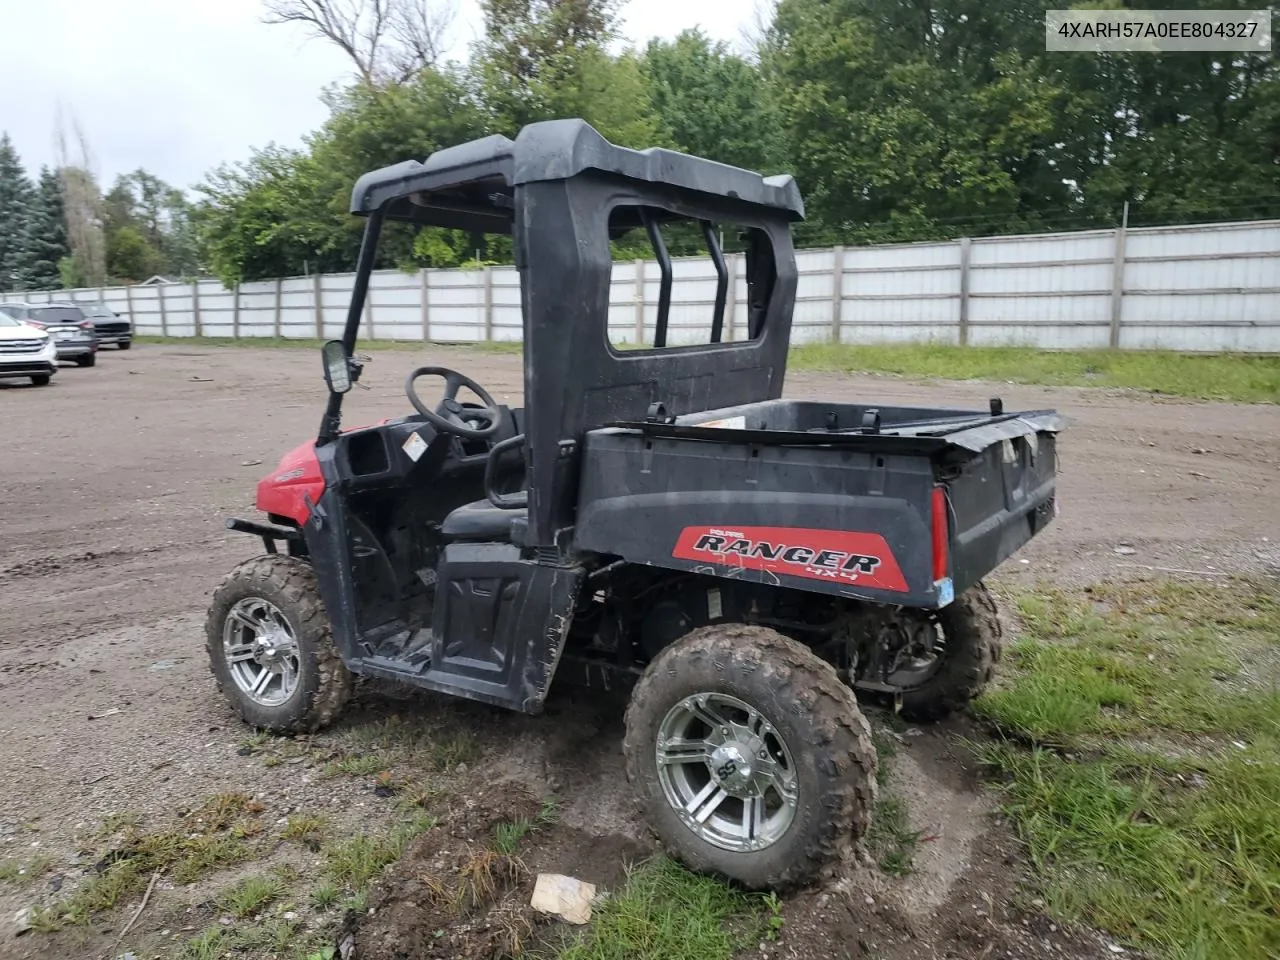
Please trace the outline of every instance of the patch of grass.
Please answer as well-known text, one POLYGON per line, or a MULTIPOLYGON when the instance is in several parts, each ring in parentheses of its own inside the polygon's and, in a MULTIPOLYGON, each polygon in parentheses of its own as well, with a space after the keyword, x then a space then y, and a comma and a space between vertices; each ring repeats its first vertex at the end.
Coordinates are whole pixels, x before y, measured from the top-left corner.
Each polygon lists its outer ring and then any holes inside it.
POLYGON ((155 872, 184 885, 248 858, 252 850, 242 839, 231 834, 244 825, 234 818, 262 811, 262 805, 243 794, 220 794, 210 799, 187 815, 178 828, 145 834, 127 828, 123 840, 106 853, 69 896, 37 914, 41 929, 55 930, 66 924, 79 925, 141 893, 155 872))
POLYGON ((773 911, 766 898, 738 891, 713 878, 694 874, 668 859, 655 859, 630 870, 625 886, 594 909, 591 927, 558 952, 556 960, 729 960, 737 951, 750 948, 773 927, 770 916, 773 911))
POLYGON ((489 849, 482 849, 470 855, 458 872, 458 881, 455 893, 455 902, 459 913, 482 905, 490 901, 495 893, 520 881, 528 872, 524 863, 518 858, 489 849))
POLYGON ((1165 351, 1096 350, 1061 351, 1024 347, 961 347, 941 344, 871 345, 804 344, 791 348, 789 365, 794 370, 885 373, 907 377, 952 380, 993 380, 1032 384, 1129 388, 1180 397, 1251 402, 1280 402, 1280 357, 1245 354, 1188 354, 1165 351))
POLYGON ((273 738, 272 733, 262 730, 254 733, 244 738, 240 742, 240 747, 245 750, 256 751, 260 750, 269 744, 273 738))
POLYGON ((496 825, 493 847, 496 852, 507 855, 513 854, 521 841, 533 828, 533 823, 523 816, 518 816, 515 820, 500 823, 496 825))
POLYGON ((341 894, 341 889, 335 883, 325 882, 316 886, 312 891, 309 898, 313 908, 318 911, 325 911, 339 901, 341 894))
POLYGON ((286 885, 279 877, 269 874, 259 874, 247 877, 235 884, 218 897, 217 903, 220 910, 237 918, 244 918, 260 911, 263 907, 284 895, 286 885))
POLYGON ((219 960, 231 944, 231 937, 223 927, 215 924, 207 927, 185 945, 182 955, 183 960, 219 960))
POLYGON ((435 818, 419 815, 397 825, 384 837, 361 832, 325 849, 326 860, 323 871, 325 880, 341 887, 358 892, 364 890, 370 881, 388 865, 398 859, 413 838, 435 825, 435 818))
POLYGON ((352 894, 341 901, 342 910, 358 913, 364 912, 368 906, 368 894, 367 889, 361 889, 352 894))
POLYGON ((319 850, 328 829, 328 824, 325 816, 309 814, 300 814, 289 817, 285 826, 280 835, 282 839, 298 844, 312 851, 319 850))
POLYGON ((907 804, 899 797, 882 791, 876 801, 872 819, 867 836, 868 847, 881 869, 886 873, 896 876, 906 876, 912 872, 914 855, 921 833, 910 826, 907 804))
POLYGON ((977 746, 978 757, 1003 781, 1004 799, 1041 877, 1049 910, 1059 917, 1092 923, 1154 956, 1178 960, 1280 956, 1280 924, 1276 911, 1280 876, 1280 582, 1238 578, 1214 585, 1165 581, 1100 586, 1079 594, 1052 590, 1018 599, 1026 637, 1015 645, 1004 686, 976 704, 1010 739, 977 746))
POLYGON ((47 856, 38 856, 24 863, 13 859, 8 859, 0 862, 0 881, 7 882, 22 886, 28 885, 43 876, 49 870, 53 860, 47 856))
POLYGON ((556 824, 560 818, 557 800, 551 796, 541 801, 540 808, 536 820, 537 826, 548 826, 556 824))
POLYGON ((234 946, 243 952, 248 951, 249 956, 262 956, 264 951, 268 951, 270 955, 279 956, 289 949, 301 929, 301 924, 295 920, 287 920, 281 917, 275 917, 248 925, 236 931, 232 939, 234 946))
POLYGON ((385 770, 389 765, 388 760, 380 754, 376 753, 346 755, 325 765, 322 772, 325 777, 347 776, 368 776, 385 770))

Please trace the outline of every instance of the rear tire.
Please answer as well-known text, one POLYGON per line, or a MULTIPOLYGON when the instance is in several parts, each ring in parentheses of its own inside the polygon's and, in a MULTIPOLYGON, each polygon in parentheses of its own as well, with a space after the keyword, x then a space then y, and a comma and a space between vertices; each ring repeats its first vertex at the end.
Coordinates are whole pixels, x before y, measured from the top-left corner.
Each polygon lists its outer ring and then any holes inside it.
POLYGON ((90 354, 88 356, 77 358, 75 362, 77 366, 84 367, 92 367, 96 365, 96 354, 90 354))
POLYGON ((334 646, 330 626, 310 564, 296 558, 269 554, 249 560, 233 569, 214 592, 206 623, 206 650, 219 688, 239 716, 251 726, 280 733, 310 732, 325 726, 337 716, 349 698, 354 681, 334 646))
POLYGON ((901 713, 907 719, 919 722, 937 721, 966 706, 980 695, 994 676, 996 663, 1002 658, 1002 630, 995 602, 984 584, 978 583, 967 590, 946 607, 936 612, 945 640, 943 660, 934 673, 920 686, 903 691, 901 713))
POLYGON ((638 793, 651 827, 665 848, 692 869, 720 874, 753 889, 791 890, 816 878, 845 858, 868 826, 876 792, 876 757, 868 726, 853 695, 832 667, 800 644, 766 627, 719 623, 694 630, 658 653, 636 686, 627 710, 624 746, 628 779, 638 793))
POLYGON ((51 374, 37 374, 30 377, 33 385, 38 387, 41 386, 47 386, 51 380, 51 374))

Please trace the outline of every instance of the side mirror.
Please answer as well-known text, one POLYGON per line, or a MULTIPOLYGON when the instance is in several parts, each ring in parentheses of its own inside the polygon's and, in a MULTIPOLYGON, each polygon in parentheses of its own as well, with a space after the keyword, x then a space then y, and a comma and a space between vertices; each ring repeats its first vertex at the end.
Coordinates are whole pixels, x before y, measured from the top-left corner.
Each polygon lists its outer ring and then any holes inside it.
POLYGON ((322 356, 325 379, 330 391, 335 394, 343 394, 349 391, 353 384, 349 361, 350 357, 344 344, 339 340, 334 340, 326 343, 322 348, 322 356))

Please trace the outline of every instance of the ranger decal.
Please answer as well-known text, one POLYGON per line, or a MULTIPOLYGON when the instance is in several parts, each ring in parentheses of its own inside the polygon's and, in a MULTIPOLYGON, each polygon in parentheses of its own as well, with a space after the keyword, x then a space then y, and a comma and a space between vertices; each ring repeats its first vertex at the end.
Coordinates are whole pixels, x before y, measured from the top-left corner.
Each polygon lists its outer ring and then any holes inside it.
POLYGON ((690 526, 684 528, 672 552, 673 557, 684 560, 820 580, 842 581, 868 588, 904 592, 908 589, 898 563, 880 534, 805 528, 769 527, 726 528, 711 526, 690 526))

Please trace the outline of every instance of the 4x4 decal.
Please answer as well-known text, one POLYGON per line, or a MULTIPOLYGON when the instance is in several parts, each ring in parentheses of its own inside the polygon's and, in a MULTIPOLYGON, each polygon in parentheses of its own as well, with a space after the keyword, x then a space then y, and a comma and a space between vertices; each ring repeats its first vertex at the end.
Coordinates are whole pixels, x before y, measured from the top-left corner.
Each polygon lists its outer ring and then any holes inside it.
POLYGON ((819 580, 840 580, 875 589, 906 592, 908 588, 898 563, 881 534, 788 527, 756 527, 726 528, 711 526, 690 526, 684 528, 672 552, 674 558, 819 580))

